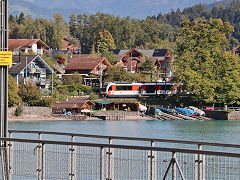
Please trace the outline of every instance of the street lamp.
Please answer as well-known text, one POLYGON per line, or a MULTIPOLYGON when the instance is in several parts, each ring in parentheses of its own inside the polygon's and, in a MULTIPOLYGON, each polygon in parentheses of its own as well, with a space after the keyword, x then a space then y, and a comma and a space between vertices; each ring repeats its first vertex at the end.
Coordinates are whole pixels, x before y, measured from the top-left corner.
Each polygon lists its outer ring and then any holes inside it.
MULTIPOLYGON (((167 65, 169 64, 166 64, 170 62, 170 57, 167 63, 166 57, 164 61, 165 69, 164 67, 165 73, 165 96, 167 96, 167 86, 166 88, 167 84, 167 78, 166 80, 167 76, 167 65)), ((167 48, 172 50, 174 55, 173 60, 173 64, 175 60, 175 53, 174 49, 170 48, 167 48)), ((169 74, 170 76, 170 71, 169 74)), ((172 67, 171 68, 172 70, 172 67)))
MULTIPOLYGON (((100 62, 100 88, 102 88, 102 62, 100 62)), ((98 58, 99 56, 99 48, 102 43, 101 41, 98 46, 98 58)))

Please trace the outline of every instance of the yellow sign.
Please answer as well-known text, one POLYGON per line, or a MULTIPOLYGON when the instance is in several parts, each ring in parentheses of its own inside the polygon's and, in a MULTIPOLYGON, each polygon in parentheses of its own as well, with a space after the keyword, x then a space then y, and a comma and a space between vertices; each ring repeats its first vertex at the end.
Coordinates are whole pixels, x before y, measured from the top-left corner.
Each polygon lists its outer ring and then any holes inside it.
POLYGON ((3 66, 12 65, 12 51, 0 51, 0 66, 3 66))

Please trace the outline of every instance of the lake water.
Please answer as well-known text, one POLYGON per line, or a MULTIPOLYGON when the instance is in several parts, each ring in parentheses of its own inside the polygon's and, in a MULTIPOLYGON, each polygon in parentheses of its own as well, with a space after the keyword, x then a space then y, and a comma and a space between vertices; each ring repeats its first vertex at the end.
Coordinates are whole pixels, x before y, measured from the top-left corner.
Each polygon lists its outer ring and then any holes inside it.
MULTIPOLYGON (((240 144, 240 121, 179 121, 175 120, 171 121, 166 121, 152 120, 150 121, 59 121, 37 122, 13 122, 9 123, 9 129, 18 130, 37 130, 63 132, 73 133, 92 134, 98 135, 121 136, 126 136, 146 138, 153 138, 170 139, 179 140, 200 141, 221 143, 236 144, 240 144)), ((87 141, 82 138, 78 141, 87 141)), ((20 137, 20 135, 15 135, 12 137, 20 137)), ((97 142, 101 142, 98 139, 97 142)), ((34 136, 29 136, 32 138, 34 136)), ((25 135, 22 136, 26 137, 25 135)), ((60 138, 59 139, 64 140, 60 138)))

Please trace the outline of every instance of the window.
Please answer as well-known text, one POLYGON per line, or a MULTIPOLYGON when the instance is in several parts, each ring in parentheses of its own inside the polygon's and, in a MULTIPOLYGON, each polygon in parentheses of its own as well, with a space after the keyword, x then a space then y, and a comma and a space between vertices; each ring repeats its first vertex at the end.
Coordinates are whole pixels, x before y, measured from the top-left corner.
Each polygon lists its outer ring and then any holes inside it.
POLYGON ((112 86, 110 86, 108 90, 111 91, 112 91, 112 86))
POLYGON ((146 93, 155 93, 155 86, 146 86, 146 93))
POLYGON ((170 90, 172 89, 172 85, 166 85, 167 86, 165 87, 165 85, 162 85, 161 86, 161 90, 165 90, 165 89, 166 88, 166 90, 170 90))
POLYGON ((116 86, 116 90, 120 91, 125 90, 132 90, 132 86, 116 86))

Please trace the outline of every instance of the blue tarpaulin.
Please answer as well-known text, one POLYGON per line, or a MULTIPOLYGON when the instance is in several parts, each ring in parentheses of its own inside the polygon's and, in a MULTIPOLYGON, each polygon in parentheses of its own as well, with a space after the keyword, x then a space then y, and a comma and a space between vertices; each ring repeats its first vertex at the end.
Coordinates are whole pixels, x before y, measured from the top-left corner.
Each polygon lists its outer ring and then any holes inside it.
POLYGON ((156 109, 156 114, 160 115, 164 113, 159 109, 156 109))
POLYGON ((193 109, 183 108, 176 108, 175 110, 184 114, 189 115, 195 114, 195 111, 191 110, 193 109))
POLYGON ((172 114, 173 113, 174 114, 176 114, 179 113, 173 110, 161 107, 158 107, 161 111, 172 114))

